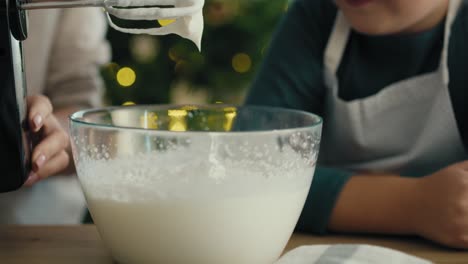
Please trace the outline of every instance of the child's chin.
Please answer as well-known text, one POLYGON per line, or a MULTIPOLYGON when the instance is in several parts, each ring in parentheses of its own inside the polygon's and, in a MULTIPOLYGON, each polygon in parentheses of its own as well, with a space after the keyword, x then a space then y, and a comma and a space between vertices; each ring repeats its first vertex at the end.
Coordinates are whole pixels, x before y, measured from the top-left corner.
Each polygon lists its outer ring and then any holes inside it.
POLYGON ((362 34, 369 35, 379 36, 380 35, 388 35, 397 34, 401 32, 401 29, 394 27, 380 24, 380 25, 369 23, 362 24, 356 23, 352 23, 352 26, 354 30, 362 34))

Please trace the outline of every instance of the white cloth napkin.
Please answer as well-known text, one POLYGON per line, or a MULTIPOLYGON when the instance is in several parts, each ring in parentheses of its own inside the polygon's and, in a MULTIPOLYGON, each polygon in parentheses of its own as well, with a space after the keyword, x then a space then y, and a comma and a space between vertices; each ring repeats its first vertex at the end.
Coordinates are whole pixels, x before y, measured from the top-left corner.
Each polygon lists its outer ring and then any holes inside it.
POLYGON ((301 246, 289 252, 274 264, 381 264, 431 264, 432 262, 402 253, 402 252, 382 247, 367 245, 344 244, 342 245, 336 245, 301 246))
POLYGON ((108 19, 111 26, 115 29, 122 32, 136 34, 164 35, 171 34, 176 34, 184 38, 191 40, 201 51, 201 42, 204 25, 202 9, 204 5, 204 0, 108 0, 103 3, 108 14, 108 19), (140 28, 125 28, 117 26, 112 20, 111 15, 121 19, 132 20, 175 20, 175 22, 165 26, 158 28, 138 29, 140 28), (155 7, 153 6, 173 6, 171 7, 155 7))

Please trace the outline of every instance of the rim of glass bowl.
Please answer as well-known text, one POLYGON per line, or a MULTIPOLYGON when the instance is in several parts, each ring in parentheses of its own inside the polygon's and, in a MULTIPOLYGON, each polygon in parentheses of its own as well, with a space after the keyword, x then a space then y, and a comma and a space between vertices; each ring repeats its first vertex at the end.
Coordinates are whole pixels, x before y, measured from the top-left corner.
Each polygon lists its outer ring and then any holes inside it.
POLYGON ((94 128, 114 130, 137 131, 148 133, 167 134, 199 134, 222 135, 227 135, 232 136, 236 135, 261 134, 282 133, 286 133, 306 131, 320 126, 324 123, 322 117, 312 113, 300 110, 277 107, 250 105, 243 106, 224 104, 209 104, 205 105, 187 104, 140 104, 142 105, 116 106, 81 110, 74 113, 69 116, 70 124, 75 123, 81 126, 94 127, 94 128), (215 109, 221 109, 229 107, 233 107, 237 109, 256 109, 268 111, 280 111, 303 116, 308 117, 312 120, 311 125, 300 126, 291 128, 263 130, 231 131, 176 131, 152 129, 135 127, 121 126, 95 123, 82 120, 85 115, 102 112, 110 112, 118 110, 136 108, 152 108, 156 111, 173 110, 183 110, 184 107, 190 107, 196 109, 206 110, 215 109))

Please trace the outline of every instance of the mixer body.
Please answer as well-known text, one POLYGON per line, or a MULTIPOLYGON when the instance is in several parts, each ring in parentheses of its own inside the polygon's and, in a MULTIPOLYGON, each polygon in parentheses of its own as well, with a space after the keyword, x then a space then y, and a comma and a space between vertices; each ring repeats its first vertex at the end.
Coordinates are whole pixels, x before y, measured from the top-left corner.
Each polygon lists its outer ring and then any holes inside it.
POLYGON ((21 187, 29 174, 30 168, 30 156, 31 144, 27 132, 27 125, 25 121, 26 115, 26 89, 21 41, 27 38, 26 15, 25 11, 18 10, 16 1, 12 0, 0 0, 0 12, 4 12, 0 16, 0 129, 0 192, 5 192, 15 190, 21 187))

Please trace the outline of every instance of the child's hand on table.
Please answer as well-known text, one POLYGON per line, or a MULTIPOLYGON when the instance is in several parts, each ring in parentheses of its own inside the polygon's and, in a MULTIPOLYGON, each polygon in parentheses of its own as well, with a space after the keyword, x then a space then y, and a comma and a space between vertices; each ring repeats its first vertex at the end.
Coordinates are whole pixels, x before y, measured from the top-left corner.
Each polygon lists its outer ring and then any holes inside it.
POLYGON ((419 204, 419 209, 416 213, 416 229, 419 234, 431 240, 436 241, 448 246, 459 248, 468 248, 468 161, 458 163, 441 170, 429 176, 420 179, 420 191, 417 195, 419 204))

